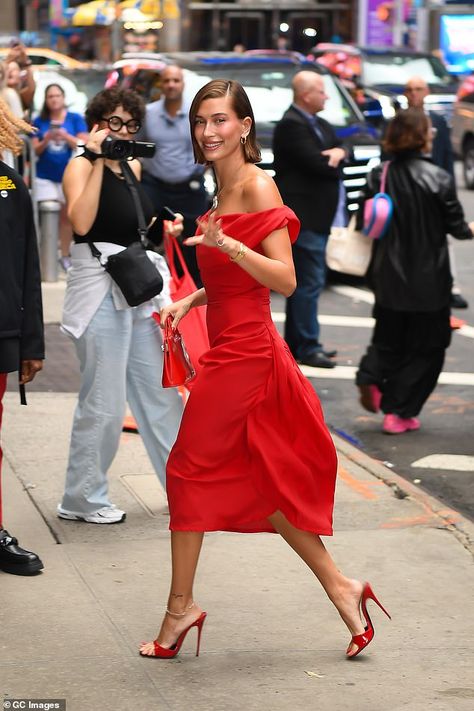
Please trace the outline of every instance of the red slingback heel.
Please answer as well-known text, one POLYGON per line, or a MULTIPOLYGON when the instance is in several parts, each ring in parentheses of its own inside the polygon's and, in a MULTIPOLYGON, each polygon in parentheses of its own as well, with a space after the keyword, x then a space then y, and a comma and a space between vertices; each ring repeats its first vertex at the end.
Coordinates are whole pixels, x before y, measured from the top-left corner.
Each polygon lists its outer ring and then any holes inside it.
POLYGON ((177 656, 187 634, 193 627, 197 627, 197 641, 196 656, 199 656, 202 628, 207 615, 207 612, 202 612, 199 618, 190 624, 179 636, 176 642, 169 648, 162 647, 156 640, 153 641, 154 649, 154 654, 145 654, 140 651, 140 655, 142 656, 154 658, 167 659, 173 658, 177 656))
POLYGON ((353 635, 350 643, 346 652, 347 658, 351 659, 358 655, 372 640, 375 633, 374 628, 367 610, 367 601, 370 599, 374 601, 381 609, 385 613, 389 619, 392 619, 390 615, 377 598, 368 582, 365 582, 362 592, 360 603, 362 611, 366 621, 365 631, 362 633, 357 635, 353 635), (348 653, 354 643, 358 647, 353 653, 348 653))

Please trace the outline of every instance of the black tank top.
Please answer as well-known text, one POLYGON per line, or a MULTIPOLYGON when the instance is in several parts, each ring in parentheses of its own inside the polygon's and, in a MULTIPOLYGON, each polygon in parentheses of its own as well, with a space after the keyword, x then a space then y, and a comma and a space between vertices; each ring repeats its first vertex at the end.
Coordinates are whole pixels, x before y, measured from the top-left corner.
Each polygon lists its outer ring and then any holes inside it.
MULTIPOLYGON (((98 242, 109 242, 127 247, 133 242, 138 240, 138 219, 132 195, 125 180, 117 176, 105 165, 97 215, 89 232, 85 235, 74 234, 74 239, 77 244, 85 243, 89 241, 98 242)), ((146 193, 134 175, 133 179, 137 188, 144 214, 146 224, 148 225, 154 213, 153 206, 146 193)))

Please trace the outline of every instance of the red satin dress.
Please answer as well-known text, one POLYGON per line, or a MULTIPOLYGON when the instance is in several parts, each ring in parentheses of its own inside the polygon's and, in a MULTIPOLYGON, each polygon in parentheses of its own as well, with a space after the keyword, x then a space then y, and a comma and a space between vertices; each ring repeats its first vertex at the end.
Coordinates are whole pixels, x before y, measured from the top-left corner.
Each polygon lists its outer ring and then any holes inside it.
MULTIPOLYGON (((332 517, 337 461, 334 445, 325 424, 319 400, 308 381, 301 373, 286 344, 275 328, 271 317, 269 289, 260 284, 218 249, 198 246, 198 261, 208 300, 207 315, 210 349, 200 360, 202 367, 195 381, 185 409, 177 440, 170 454, 167 467, 167 486, 171 530, 196 531, 275 532, 267 516, 279 510, 297 528, 325 535, 332 535, 332 517)), ((224 232, 261 254, 261 241, 273 231, 287 226, 292 242, 298 237, 299 222, 292 210, 285 206, 254 213, 233 213, 220 216, 224 232)))

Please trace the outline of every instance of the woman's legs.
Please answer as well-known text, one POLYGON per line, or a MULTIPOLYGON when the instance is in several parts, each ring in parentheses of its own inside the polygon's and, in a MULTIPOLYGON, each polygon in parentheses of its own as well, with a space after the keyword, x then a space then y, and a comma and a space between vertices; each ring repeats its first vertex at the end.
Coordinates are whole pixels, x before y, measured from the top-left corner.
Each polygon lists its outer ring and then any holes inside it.
POLYGON ((91 514, 112 505, 109 499, 107 473, 118 449, 126 403, 126 370, 132 330, 132 319, 129 310, 116 311, 109 291, 84 333, 75 343, 81 367, 81 385, 73 422, 65 487, 61 507, 67 511, 79 514, 91 514))
POLYGON ((319 537, 313 533, 295 528, 285 517, 281 512, 277 511, 268 518, 277 531, 295 551, 317 577, 329 598, 336 608, 352 635, 360 634, 365 630, 361 618, 359 608, 363 585, 360 581, 345 577, 338 569, 319 537))
MULTIPOLYGON (((203 538, 203 532, 171 531, 172 577, 167 609, 176 615, 165 614, 160 631, 156 640, 162 647, 169 648, 174 644, 182 631, 201 615, 202 611, 200 607, 193 603, 193 584, 203 538)), ((140 650, 141 654, 154 656, 154 646, 153 642, 141 644, 140 650)))

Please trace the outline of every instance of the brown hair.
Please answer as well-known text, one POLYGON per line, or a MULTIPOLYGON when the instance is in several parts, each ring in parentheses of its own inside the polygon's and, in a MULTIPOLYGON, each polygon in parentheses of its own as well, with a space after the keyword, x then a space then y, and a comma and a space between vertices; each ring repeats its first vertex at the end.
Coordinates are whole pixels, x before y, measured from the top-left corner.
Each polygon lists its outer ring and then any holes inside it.
POLYGON ((240 120, 250 116, 252 122, 246 142, 242 145, 245 161, 251 163, 258 163, 261 159, 261 154, 257 142, 254 116, 252 108, 247 94, 240 83, 230 80, 217 79, 209 82, 198 91, 194 98, 190 109, 189 116, 194 155, 196 162, 201 164, 205 164, 206 160, 194 136, 195 123, 199 108, 201 104, 204 100, 231 96, 232 108, 240 120))
POLYGON ((414 151, 421 152, 425 148, 427 141, 427 136, 430 123, 428 117, 422 109, 414 108, 407 108, 409 109, 399 111, 393 119, 389 123, 383 143, 383 147, 386 152, 395 154, 405 152, 414 151))
POLYGON ((134 91, 117 87, 113 87, 99 92, 90 100, 85 113, 85 117, 89 130, 102 119, 103 116, 112 113, 119 105, 136 120, 142 124, 146 111, 145 104, 142 98, 134 91))
POLYGON ((43 120, 49 120, 51 117, 50 110, 47 104, 47 97, 48 91, 52 88, 57 88, 62 94, 65 98, 65 92, 62 86, 56 83, 52 83, 45 87, 44 96, 44 100, 43 105, 40 112, 40 118, 43 120))

